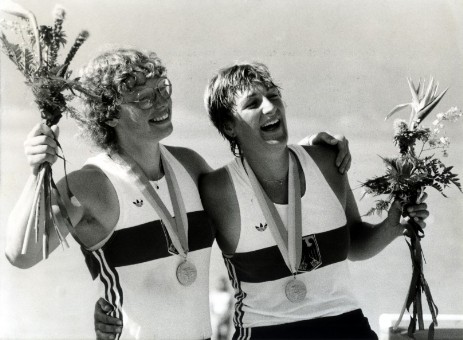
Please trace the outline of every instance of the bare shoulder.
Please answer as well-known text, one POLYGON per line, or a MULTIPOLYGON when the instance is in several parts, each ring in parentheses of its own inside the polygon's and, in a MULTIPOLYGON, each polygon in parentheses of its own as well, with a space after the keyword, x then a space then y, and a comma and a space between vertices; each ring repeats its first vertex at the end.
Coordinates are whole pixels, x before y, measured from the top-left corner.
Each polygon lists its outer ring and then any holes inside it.
POLYGON ((315 145, 307 146, 302 146, 315 162, 320 169, 328 171, 337 171, 335 164, 337 153, 336 149, 333 147, 325 145, 315 145))
POLYGON ((339 173, 338 169, 335 163, 337 152, 336 148, 330 146, 320 145, 315 145, 311 146, 302 146, 308 153, 314 161, 320 170, 326 180, 332 189, 339 199, 342 205, 345 206, 346 192, 347 184, 347 175, 339 173))
POLYGON ((233 186, 228 172, 224 166, 218 169, 204 174, 200 177, 199 187, 201 198, 208 206, 215 205, 215 202, 221 199, 227 201, 233 196, 234 192, 233 186))
POLYGON ((114 187, 109 179, 98 167, 87 165, 81 169, 70 173, 67 177, 60 180, 57 185, 71 219, 75 227, 80 240, 87 246, 92 246, 107 236, 114 228, 119 218, 120 209, 117 194, 114 187), (74 197, 75 201, 71 201, 66 193, 68 186, 74 197))
POLYGON ((210 172, 212 169, 207 163, 203 157, 195 151, 191 149, 183 147, 171 146, 165 146, 172 154, 185 168, 196 182, 202 174, 210 172))
POLYGON ((225 166, 221 168, 200 176, 199 187, 202 203, 205 210, 212 222, 216 231, 216 238, 219 246, 224 253, 229 254, 233 254, 236 248, 239 239, 240 229, 240 217, 239 206, 235 191, 229 174, 225 166))
POLYGON ((57 185, 62 193, 68 184, 72 193, 83 203, 87 202, 91 204, 113 193, 114 188, 111 182, 105 174, 98 167, 87 165, 80 169, 67 175, 67 184, 65 178, 61 179, 57 185))

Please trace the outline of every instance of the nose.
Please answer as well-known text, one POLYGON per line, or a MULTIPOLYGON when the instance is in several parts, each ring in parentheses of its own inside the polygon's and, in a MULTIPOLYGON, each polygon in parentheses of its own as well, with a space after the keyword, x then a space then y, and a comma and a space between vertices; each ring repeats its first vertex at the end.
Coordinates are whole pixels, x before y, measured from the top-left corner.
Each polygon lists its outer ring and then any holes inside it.
POLYGON ((263 110, 263 114, 270 114, 275 112, 276 110, 276 108, 274 104, 265 96, 263 96, 262 105, 263 110))
POLYGON ((154 99, 154 105, 155 109, 163 109, 169 105, 169 102, 170 98, 165 98, 158 94, 157 94, 154 99))

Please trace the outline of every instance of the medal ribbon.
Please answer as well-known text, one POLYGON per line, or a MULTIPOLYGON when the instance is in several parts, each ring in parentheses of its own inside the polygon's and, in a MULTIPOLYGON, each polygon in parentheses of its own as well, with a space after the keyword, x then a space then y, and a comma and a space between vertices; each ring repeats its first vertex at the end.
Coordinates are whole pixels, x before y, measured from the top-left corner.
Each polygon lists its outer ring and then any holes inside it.
POLYGON ((302 218, 301 209, 300 182, 296 158, 290 151, 289 156, 288 198, 287 228, 284 224, 275 206, 263 189, 245 158, 244 165, 260 207, 263 213, 273 237, 287 266, 294 276, 297 272, 301 261, 302 247, 302 218))
POLYGON ((154 189, 146 176, 137 164, 127 156, 123 155, 116 155, 117 158, 121 158, 129 167, 128 172, 135 180, 135 184, 149 202, 163 222, 175 248, 183 258, 186 258, 189 250, 188 245, 188 221, 185 207, 178 182, 169 161, 172 157, 166 148, 160 144, 161 156, 169 192, 174 212, 174 218, 170 213, 161 199, 154 189))

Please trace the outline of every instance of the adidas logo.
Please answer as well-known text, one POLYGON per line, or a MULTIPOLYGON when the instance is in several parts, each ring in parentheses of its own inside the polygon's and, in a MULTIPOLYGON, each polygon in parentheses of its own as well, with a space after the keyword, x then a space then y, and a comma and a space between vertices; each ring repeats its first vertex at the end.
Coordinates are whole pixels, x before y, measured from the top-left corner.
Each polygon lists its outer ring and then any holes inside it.
POLYGON ((261 222, 259 226, 255 226, 255 227, 257 230, 262 232, 266 230, 267 226, 267 224, 266 222, 263 226, 261 222))
POLYGON ((132 203, 134 204, 138 207, 142 207, 143 203, 143 200, 138 200, 138 199, 132 203))

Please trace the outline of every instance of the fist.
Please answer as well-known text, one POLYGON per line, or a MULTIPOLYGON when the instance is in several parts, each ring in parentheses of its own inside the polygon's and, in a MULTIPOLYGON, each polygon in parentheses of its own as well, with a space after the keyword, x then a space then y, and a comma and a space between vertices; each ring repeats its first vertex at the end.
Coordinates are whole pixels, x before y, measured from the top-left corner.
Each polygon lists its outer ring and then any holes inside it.
POLYGON ((57 159, 57 147, 58 149, 57 139, 59 132, 58 126, 48 127, 45 123, 40 123, 33 127, 33 128, 28 135, 24 143, 24 150, 28 164, 31 166, 33 174, 37 174, 40 166, 46 162, 53 164, 57 159))

